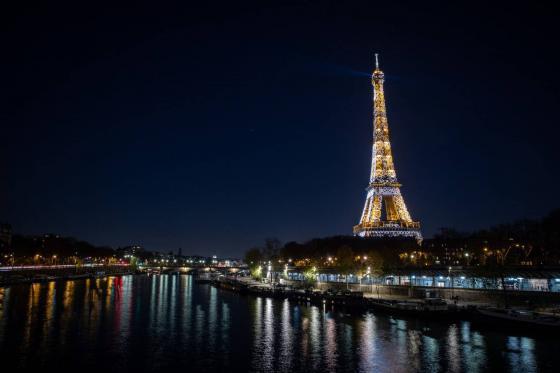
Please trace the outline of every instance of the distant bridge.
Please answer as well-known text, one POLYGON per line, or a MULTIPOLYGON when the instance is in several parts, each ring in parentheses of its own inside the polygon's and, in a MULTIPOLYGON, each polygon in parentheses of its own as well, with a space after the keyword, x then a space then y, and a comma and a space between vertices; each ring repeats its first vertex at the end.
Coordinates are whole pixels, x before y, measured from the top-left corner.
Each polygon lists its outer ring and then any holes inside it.
POLYGON ((138 270, 145 272, 155 271, 159 271, 162 273, 189 273, 212 272, 218 272, 227 274, 235 273, 249 268, 245 265, 235 266, 203 265, 192 265, 186 266, 178 264, 176 265, 155 265, 151 264, 149 265, 142 265, 138 266, 138 270))
POLYGON ((108 265, 96 265, 83 265, 79 266, 73 265, 48 265, 0 267, 0 286, 21 283, 41 282, 62 279, 75 279, 91 277, 116 276, 130 274, 135 272, 128 264, 108 265))

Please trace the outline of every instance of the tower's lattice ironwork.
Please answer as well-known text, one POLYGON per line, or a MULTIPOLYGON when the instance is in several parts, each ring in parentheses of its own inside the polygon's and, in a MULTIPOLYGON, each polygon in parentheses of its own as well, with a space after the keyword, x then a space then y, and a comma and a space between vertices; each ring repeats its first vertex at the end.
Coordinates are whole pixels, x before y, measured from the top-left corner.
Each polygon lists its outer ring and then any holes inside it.
POLYGON ((372 82, 374 90, 373 101, 373 146, 371 171, 366 200, 359 224, 353 227, 354 234, 367 237, 410 237, 421 241, 420 223, 412 220, 400 191, 401 184, 398 182, 393 161, 390 141, 383 86, 384 82, 384 74, 379 68, 378 55, 376 54, 376 67, 372 75, 372 82))

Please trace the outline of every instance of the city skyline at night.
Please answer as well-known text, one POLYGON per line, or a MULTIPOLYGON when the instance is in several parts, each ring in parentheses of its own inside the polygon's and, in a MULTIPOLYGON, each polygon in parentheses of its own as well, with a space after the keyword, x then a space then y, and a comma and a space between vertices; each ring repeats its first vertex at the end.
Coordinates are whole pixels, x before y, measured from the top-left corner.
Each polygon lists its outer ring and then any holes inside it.
POLYGON ((392 147, 409 210, 422 221, 422 234, 429 238, 443 226, 468 231, 518 219, 542 217, 559 205, 556 140, 558 136, 555 108, 558 98, 557 51, 548 47, 555 40, 549 13, 535 5, 525 9, 489 7, 483 12, 469 6, 438 6, 418 5, 407 10, 361 3, 340 7, 288 2, 274 6, 158 9, 142 6, 105 11, 77 7, 21 9, 2 35, 6 47, 3 121, 0 154, 5 166, 0 191, 0 221, 10 223, 17 234, 57 233, 115 247, 138 244, 150 249, 237 256, 271 236, 285 242, 337 235, 350 235, 363 206, 363 190, 371 157, 371 74, 374 52, 381 53, 386 71, 388 111, 393 132, 392 147), (536 203, 527 193, 537 188, 547 203, 536 203), (370 14, 384 14, 373 21, 370 14))
POLYGON ((558 372, 560 321, 560 165, 558 107, 560 96, 558 12, 545 3, 427 2, 288 0, 217 2, 17 2, 3 11, 0 110, 0 361, 7 372, 305 372, 558 372))

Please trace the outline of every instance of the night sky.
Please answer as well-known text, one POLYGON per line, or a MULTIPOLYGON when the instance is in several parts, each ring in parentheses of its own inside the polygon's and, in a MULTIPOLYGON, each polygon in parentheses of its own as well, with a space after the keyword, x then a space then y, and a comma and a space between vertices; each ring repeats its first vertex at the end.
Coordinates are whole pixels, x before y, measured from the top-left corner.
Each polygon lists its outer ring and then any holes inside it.
POLYGON ((394 159, 405 200, 413 217, 421 221, 424 235, 430 237, 440 226, 468 230, 525 217, 539 217, 560 206, 559 95, 558 13, 546 8, 487 7, 418 4, 413 8, 358 2, 287 1, 254 3, 234 2, 197 7, 161 5, 161 1, 119 8, 103 8, 97 3, 20 8, 9 13, 0 27, 2 50, 0 132, 0 221, 11 223, 16 233, 40 234, 50 232, 73 236, 98 244, 117 246, 140 244, 151 250, 175 250, 182 246, 183 252, 240 256, 246 248, 262 243, 266 237, 277 237, 283 242, 350 233, 360 217, 370 170, 372 126, 371 85, 374 52, 378 52, 386 78, 385 90, 394 159))

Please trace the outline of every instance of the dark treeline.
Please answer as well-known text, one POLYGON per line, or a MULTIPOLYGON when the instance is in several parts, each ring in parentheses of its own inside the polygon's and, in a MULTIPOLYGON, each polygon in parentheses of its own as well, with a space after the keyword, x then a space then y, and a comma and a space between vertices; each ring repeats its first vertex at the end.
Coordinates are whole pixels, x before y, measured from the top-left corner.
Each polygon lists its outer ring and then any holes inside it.
POLYGON ((385 267, 393 267, 400 264, 400 253, 404 250, 417 250, 419 246, 414 239, 391 239, 365 238, 353 236, 335 236, 324 238, 316 238, 304 243, 289 242, 282 246, 277 239, 267 239, 263 247, 258 247, 248 250, 245 256, 245 262, 252 267, 264 264, 269 264, 276 269, 287 264, 306 267, 337 267, 340 273, 352 272, 357 269, 374 271, 378 271, 385 267))
POLYGON ((245 256, 246 263, 254 266, 270 261, 273 267, 287 263, 298 266, 340 266, 342 262, 348 262, 352 257, 355 264, 381 265, 386 268, 400 266, 452 265, 473 266, 510 265, 560 265, 560 209, 556 209, 541 219, 526 219, 508 224, 502 224, 486 229, 468 233, 459 232, 453 229, 444 228, 432 238, 426 239, 420 244, 414 240, 402 239, 378 239, 349 236, 339 236, 313 239, 304 243, 290 242, 283 245, 276 239, 267 239, 264 246, 250 249, 245 256))
MULTIPOLYGON (((172 259, 176 257, 184 257, 181 255, 176 255, 170 251, 167 253, 147 250, 137 245, 115 248, 108 246, 96 246, 86 241, 71 237, 65 237, 57 234, 29 235, 15 234, 7 240, 0 240, 0 264, 68 264, 78 262, 82 259, 104 260, 109 259, 125 259, 132 256, 136 259, 141 260, 152 260, 156 258, 163 258, 172 259)), ((204 257, 196 255, 190 255, 190 257, 204 257)))
POLYGON ((355 256, 365 256, 374 252, 383 257, 385 262, 394 262, 398 261, 398 251, 405 249, 413 249, 417 248, 417 244, 415 240, 405 239, 395 240, 386 240, 371 238, 365 238, 354 236, 334 236, 334 237, 314 239, 304 244, 300 244, 296 242, 288 242, 280 251, 280 255, 284 258, 289 258, 300 259, 308 257, 315 257, 336 256, 337 252, 342 248, 350 248, 355 256))
POLYGON ((560 265, 560 209, 556 209, 541 219, 524 219, 508 224, 503 224, 469 233, 459 232, 453 229, 444 228, 432 238, 424 241, 422 248, 428 255, 441 257, 446 252, 458 255, 468 253, 473 254, 468 263, 472 265, 481 264, 542 265, 560 265))
POLYGON ((69 257, 73 256, 84 257, 106 257, 114 255, 116 252, 113 248, 106 246, 96 246, 87 242, 71 237, 64 237, 52 234, 48 234, 43 236, 19 235, 14 235, 12 238, 11 247, 5 249, 19 257, 32 257, 36 255, 47 256, 69 257))

